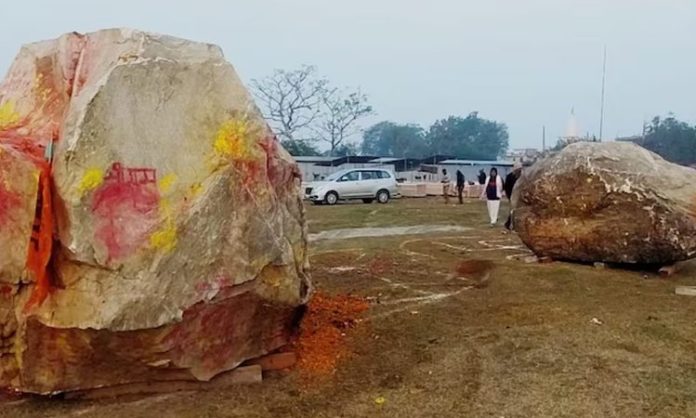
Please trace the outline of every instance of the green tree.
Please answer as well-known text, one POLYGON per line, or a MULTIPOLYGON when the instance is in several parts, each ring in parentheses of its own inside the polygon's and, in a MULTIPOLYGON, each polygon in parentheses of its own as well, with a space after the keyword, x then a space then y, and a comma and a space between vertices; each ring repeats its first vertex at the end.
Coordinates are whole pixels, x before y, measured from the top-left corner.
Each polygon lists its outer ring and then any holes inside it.
POLYGON ((663 119, 658 116, 654 117, 650 125, 646 127, 646 133, 642 138, 636 141, 638 144, 660 155, 667 160, 678 164, 689 165, 696 164, 696 128, 676 119, 671 113, 667 118, 663 119))
POLYGON ((310 143, 306 141, 300 140, 285 140, 281 142, 282 146, 293 156, 317 156, 321 154, 317 148, 310 143))
POLYGON ((363 134, 363 141, 361 147, 364 155, 384 156, 406 158, 413 158, 424 157, 428 152, 428 145, 426 141, 424 130, 419 126, 411 124, 398 124, 388 121, 384 121, 376 124, 367 129, 363 134))
POLYGON ((448 154, 455 155, 460 158, 488 160, 494 160, 504 155, 508 147, 508 132, 505 124, 477 117, 478 112, 473 112, 466 117, 451 116, 446 119, 436 121, 430 128, 427 136, 431 154, 448 154))

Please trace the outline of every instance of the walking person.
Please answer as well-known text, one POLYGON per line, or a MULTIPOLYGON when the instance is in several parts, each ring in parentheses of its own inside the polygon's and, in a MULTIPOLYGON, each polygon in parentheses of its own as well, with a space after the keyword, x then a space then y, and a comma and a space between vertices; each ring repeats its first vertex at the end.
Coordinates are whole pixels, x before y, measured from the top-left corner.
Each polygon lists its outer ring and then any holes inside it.
POLYGON ((445 204, 449 204, 450 180, 446 169, 442 169, 442 176, 441 181, 443 190, 443 194, 445 202, 445 204))
POLYGON ((505 228, 511 231, 514 229, 513 222, 513 210, 511 202, 511 198, 515 185, 517 181, 521 175, 522 169, 522 165, 519 163, 515 163, 512 170, 506 177, 504 183, 504 187, 505 193, 511 205, 509 215, 507 220, 505 223, 505 228))
POLYGON ((456 178, 456 185, 458 196, 459 204, 463 204, 463 193, 465 186, 465 177, 461 171, 457 169, 456 178))
POLYGON ((483 192, 481 198, 487 200, 487 207, 490 219, 490 225, 495 226, 498 220, 500 204, 500 200, 503 194, 503 188, 504 184, 502 178, 499 176, 496 168, 491 168, 489 176, 486 179, 483 192))

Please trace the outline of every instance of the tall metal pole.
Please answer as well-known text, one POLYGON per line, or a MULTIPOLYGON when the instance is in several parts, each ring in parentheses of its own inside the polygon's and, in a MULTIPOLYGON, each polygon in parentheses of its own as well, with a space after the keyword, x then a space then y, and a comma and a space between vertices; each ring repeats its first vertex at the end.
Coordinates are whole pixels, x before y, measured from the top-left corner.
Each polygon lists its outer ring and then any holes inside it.
POLYGON ((600 117, 599 138, 599 142, 602 142, 603 134, 604 113, 605 95, 605 86, 606 64, 606 55, 607 57, 606 49, 606 45, 604 46, 603 63, 602 85, 601 94, 601 106, 600 117))
POLYGON ((543 125, 542 128, 542 152, 545 152, 546 148, 546 144, 545 129, 545 125, 543 125))

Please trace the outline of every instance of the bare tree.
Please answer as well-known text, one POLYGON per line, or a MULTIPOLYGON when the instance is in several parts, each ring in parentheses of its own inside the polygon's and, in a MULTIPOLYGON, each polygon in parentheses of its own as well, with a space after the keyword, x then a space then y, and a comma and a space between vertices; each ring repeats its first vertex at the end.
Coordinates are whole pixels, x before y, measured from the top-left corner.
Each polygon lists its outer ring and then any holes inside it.
POLYGON ((327 142, 330 146, 330 156, 333 156, 335 151, 343 142, 347 138, 359 132, 360 130, 356 123, 360 118, 373 114, 373 108, 367 102, 367 96, 363 94, 358 90, 353 92, 347 92, 336 89, 326 90, 321 99, 322 109, 321 117, 317 124, 316 131, 320 140, 327 142))
POLYGON ((281 139, 285 141, 311 141, 310 137, 302 137, 302 133, 309 130, 310 126, 316 121, 321 111, 320 104, 325 92, 328 81, 316 75, 316 67, 304 65, 300 69, 288 71, 277 69, 269 76, 261 80, 253 79, 251 85, 254 94, 261 103, 264 116, 281 139))

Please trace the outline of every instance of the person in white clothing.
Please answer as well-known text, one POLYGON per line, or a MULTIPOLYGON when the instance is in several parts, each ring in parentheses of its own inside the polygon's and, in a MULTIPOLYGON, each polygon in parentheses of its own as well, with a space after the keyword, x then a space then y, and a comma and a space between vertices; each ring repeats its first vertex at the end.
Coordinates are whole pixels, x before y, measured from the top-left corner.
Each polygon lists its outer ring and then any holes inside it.
POLYGON ((449 204, 450 180, 446 169, 442 169, 442 177, 441 181, 443 189, 443 194, 445 202, 445 204, 449 204))
POLYGON ((500 201, 503 195, 504 183, 501 177, 499 176, 496 168, 491 168, 489 176, 487 176, 481 198, 487 200, 487 205, 491 227, 497 224, 500 205, 500 201))

